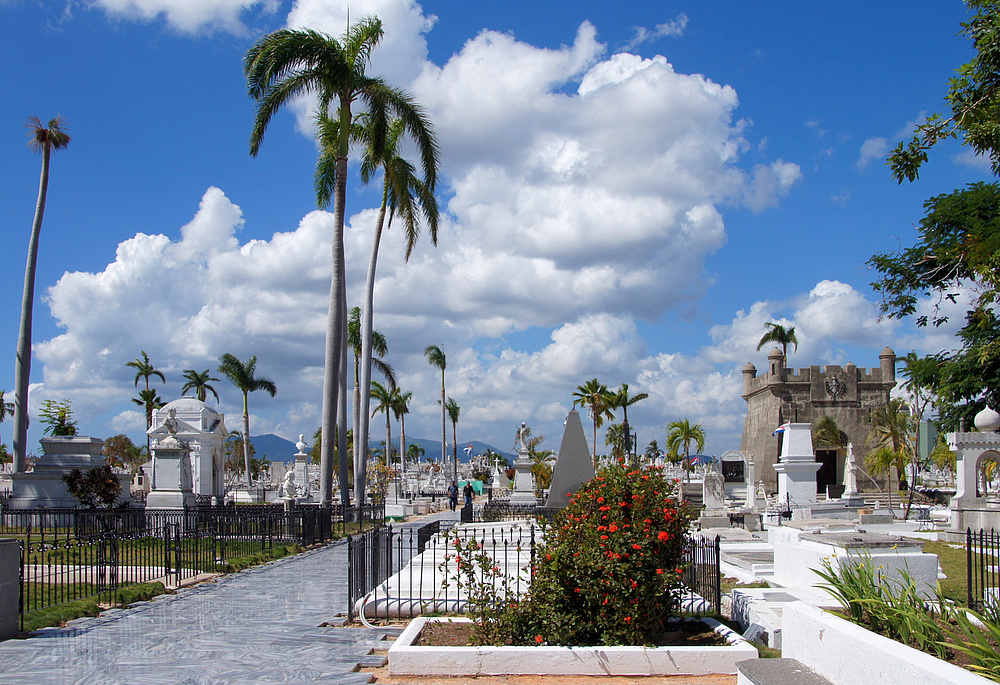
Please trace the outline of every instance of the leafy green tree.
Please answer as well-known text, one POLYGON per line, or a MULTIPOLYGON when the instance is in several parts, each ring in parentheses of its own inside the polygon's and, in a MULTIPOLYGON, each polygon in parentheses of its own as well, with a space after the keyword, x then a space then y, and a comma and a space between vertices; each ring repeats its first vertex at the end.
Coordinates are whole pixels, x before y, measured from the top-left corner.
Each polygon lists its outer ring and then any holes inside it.
POLYGON ((0 422, 4 421, 9 416, 14 415, 15 403, 6 401, 5 396, 5 391, 0 388, 0 422))
POLYGON ((65 148, 72 138, 64 129, 65 122, 58 116, 50 120, 46 126, 35 116, 30 116, 27 123, 29 130, 29 146, 42 154, 41 177, 27 255, 20 322, 15 362, 15 403, 13 447, 14 451, 13 471, 19 473, 25 470, 27 463, 28 397, 30 375, 33 298, 39 238, 46 203, 51 151, 65 148))
POLYGON ((408 458, 412 461, 419 464, 420 459, 424 456, 425 450, 418 444, 414 443, 409 445, 406 452, 408 458))
MULTIPOLYGON (((915 316, 917 327, 939 326, 949 320, 941 305, 947 302, 956 303, 963 293, 973 292, 959 333, 960 349, 927 356, 919 369, 914 367, 914 380, 934 401, 943 426, 954 431, 962 418, 970 421, 985 403, 1000 407, 1000 323, 995 312, 1000 290, 1000 219, 1000 184, 975 183, 954 192, 933 197, 924 204, 926 214, 918 226, 919 238, 914 246, 893 252, 875 254, 867 263, 882 275, 872 286, 881 295, 880 312, 888 318, 902 318, 917 315, 917 304, 927 295, 935 296, 934 306, 930 314, 915 316)), ((914 359, 907 362, 908 367, 916 364, 914 359)))
POLYGON ((975 54, 974 58, 959 68, 956 77, 951 79, 945 99, 951 110, 950 117, 934 113, 922 124, 916 127, 915 135, 908 141, 901 142, 890 155, 887 162, 895 179, 900 183, 904 180, 913 181, 918 178, 920 168, 928 159, 927 151, 942 140, 959 137, 977 154, 990 159, 994 175, 1000 175, 1000 138, 997 133, 1000 122, 1000 88, 997 77, 1000 72, 1000 7, 995 0, 966 0, 966 5, 975 13, 968 21, 961 23, 959 35, 971 39, 975 54))
POLYGON ((608 426, 605 436, 605 444, 611 448, 611 456, 616 459, 626 458, 627 450, 626 444, 627 440, 624 425, 620 423, 615 423, 608 426))
POLYGON ((659 447, 657 441, 654 439, 649 442, 645 451, 645 455, 650 462, 653 462, 661 456, 662 456, 662 451, 659 447))
POLYGON ((544 490, 550 488, 553 472, 553 468, 556 461, 555 453, 551 450, 543 450, 539 451, 532 451, 530 455, 531 463, 531 473, 534 478, 535 488, 535 497, 541 498, 544 490))
POLYGON ((110 508, 114 506, 120 496, 121 484, 117 476, 109 465, 104 464, 88 469, 85 473, 76 467, 68 473, 63 475, 62 480, 67 486, 67 490, 83 505, 91 509, 98 508, 110 508))
POLYGON ((603 425, 604 420, 613 418, 612 406, 613 396, 605 385, 595 378, 577 387, 573 394, 573 407, 583 406, 588 408, 593 424, 593 447, 592 458, 595 471, 597 467, 596 445, 597 441, 597 429, 603 425))
MULTIPOLYGON (((445 384, 446 356, 443 350, 437 345, 429 345, 424 349, 424 354, 427 359, 429 364, 437 368, 441 371, 441 396, 439 401, 441 408, 441 438, 442 462, 446 459, 447 452, 446 447, 446 395, 445 384)), ((453 471, 452 480, 457 481, 457 458, 453 464, 453 471)))
POLYGON ((218 403, 220 399, 215 389, 210 383, 221 379, 210 376, 211 372, 207 369, 200 373, 193 369, 188 369, 183 372, 183 377, 186 381, 182 388, 182 395, 186 395, 189 390, 194 390, 198 401, 205 402, 207 397, 207 393, 210 391, 218 403))
MULTIPOLYGON (((276 384, 268 378, 255 376, 257 360, 255 355, 243 362, 230 353, 225 353, 220 357, 218 371, 228 378, 243 394, 243 425, 245 468, 246 472, 252 475, 250 460, 250 437, 248 403, 248 393, 262 389, 272 397, 276 396, 276 384)), ((248 476, 248 486, 253 484, 248 476)))
MULTIPOLYGON (((322 415, 325 432, 332 436, 337 419, 338 396, 346 379, 341 377, 342 367, 346 362, 347 313, 343 231, 345 215, 346 188, 354 103, 358 102, 375 117, 373 148, 379 157, 384 147, 390 116, 406 120, 408 129, 419 129, 421 113, 407 93, 391 86, 383 79, 366 73, 372 51, 383 37, 382 23, 371 16, 348 27, 341 39, 311 29, 281 29, 263 37, 253 45, 243 60, 248 92, 258 104, 250 142, 250 155, 257 155, 267 127, 273 117, 283 106, 309 93, 317 94, 319 111, 336 111, 339 135, 334 165, 323 171, 332 181, 320 183, 316 187, 333 187, 334 214, 333 267, 327 333, 322 415)), ((321 457, 320 501, 328 505, 332 496, 333 445, 325 443, 321 457)), ((317 197, 323 207, 323 197, 317 197)))
POLYGON ((787 346, 790 344, 794 345, 797 351, 797 340, 794 327, 786 327, 780 324, 771 322, 767 322, 765 325, 770 328, 761 338, 756 349, 760 350, 765 344, 774 343, 781 346, 783 357, 787 359, 787 346))
POLYGON ((452 453, 454 462, 457 464, 458 459, 457 454, 457 423, 461 412, 461 408, 455 400, 449 397, 445 406, 448 417, 453 426, 453 436, 452 453))
POLYGON ((77 422, 72 419, 72 410, 70 400, 57 401, 53 400, 45 400, 40 411, 42 423, 46 426, 43 433, 52 437, 77 435, 77 422))
POLYGON ((686 482, 690 482, 691 465, 690 460, 690 448, 692 441, 696 447, 696 453, 700 453, 704 448, 706 437, 704 430, 700 424, 691 424, 687 418, 672 422, 667 426, 667 439, 666 446, 670 454, 683 456, 686 482))
POLYGON ((138 472, 141 466, 149 461, 148 452, 133 443, 129 437, 123 434, 118 434, 105 440, 103 445, 102 452, 108 465, 114 468, 128 468, 133 476, 138 472))

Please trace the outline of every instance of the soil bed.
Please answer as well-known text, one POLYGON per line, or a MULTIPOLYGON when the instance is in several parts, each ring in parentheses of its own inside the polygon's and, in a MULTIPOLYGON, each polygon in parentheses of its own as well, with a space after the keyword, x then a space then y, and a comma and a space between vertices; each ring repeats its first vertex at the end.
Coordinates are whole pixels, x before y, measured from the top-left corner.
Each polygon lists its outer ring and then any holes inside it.
MULTIPOLYGON (((471 646, 475 627, 472 622, 427 622, 413 646, 471 646)), ((726 646, 727 642, 702 621, 690 620, 680 623, 679 629, 663 633, 657 641, 657 646, 726 646)))

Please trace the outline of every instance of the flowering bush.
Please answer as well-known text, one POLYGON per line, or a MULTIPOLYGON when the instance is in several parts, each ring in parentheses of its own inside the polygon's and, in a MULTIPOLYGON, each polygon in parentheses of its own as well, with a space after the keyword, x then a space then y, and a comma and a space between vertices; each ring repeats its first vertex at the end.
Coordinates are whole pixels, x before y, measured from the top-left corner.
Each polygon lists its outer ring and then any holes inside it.
POLYGON ((472 611, 484 634, 489 632, 495 643, 518 644, 599 645, 654 645, 667 620, 678 614, 682 588, 683 552, 691 515, 674 500, 676 485, 655 468, 633 467, 621 462, 606 468, 580 488, 567 507, 545 528, 544 541, 536 550, 528 596, 509 602, 500 609, 472 611))

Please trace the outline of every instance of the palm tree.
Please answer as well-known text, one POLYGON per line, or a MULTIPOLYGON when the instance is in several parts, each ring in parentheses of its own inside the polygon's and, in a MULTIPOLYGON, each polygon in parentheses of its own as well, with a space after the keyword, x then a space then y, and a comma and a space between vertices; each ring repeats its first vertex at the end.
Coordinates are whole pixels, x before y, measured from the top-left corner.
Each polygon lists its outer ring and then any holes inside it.
POLYGON ((377 412, 381 411, 385 412, 386 430, 386 448, 385 452, 386 456, 386 465, 391 467, 391 420, 392 410, 396 388, 389 386, 384 386, 376 381, 372 381, 371 395, 378 403, 372 410, 371 414, 372 418, 377 412))
MULTIPOLYGON (((325 170, 332 182, 318 185, 333 188, 334 213, 333 262, 327 330, 323 397, 322 426, 326 435, 333 435, 338 411, 338 401, 346 367, 346 291, 343 231, 353 102, 359 101, 375 117, 373 148, 379 157, 384 146, 390 115, 405 120, 407 130, 419 130, 423 123, 420 111, 406 92, 392 87, 384 79, 366 74, 372 51, 383 36, 382 23, 370 16, 349 27, 340 39, 312 29, 281 29, 259 39, 245 55, 243 64, 249 94, 257 101, 257 111, 250 141, 250 155, 257 156, 266 129, 272 118, 283 106, 308 93, 317 93, 319 110, 326 112, 335 106, 339 122, 335 164, 325 170)), ((320 501, 329 505, 332 492, 333 441, 324 441, 321 456, 320 501)), ((435 169, 434 160, 424 159, 424 169, 435 169)), ((434 177, 425 173, 425 180, 433 187, 434 177)), ((317 197, 322 208, 323 197, 317 197)))
POLYGON ((12 471, 19 474, 25 470, 27 453, 28 401, 30 370, 33 299, 39 237, 45 209, 51 150, 65 148, 72 138, 63 128, 65 122, 58 116, 50 120, 46 127, 36 116, 30 116, 27 125, 30 130, 29 147, 42 153, 42 166, 35 212, 29 243, 25 272, 20 325, 16 351, 13 453, 12 471))
POLYGON ((608 426, 605 437, 605 444, 611 447, 611 456, 617 459, 621 459, 627 454, 626 449, 626 437, 623 424, 615 423, 608 426))
POLYGON ((461 410, 460 407, 454 399, 449 397, 445 405, 447 414, 453 425, 453 459, 456 464, 458 460, 457 453, 457 424, 461 410))
MULTIPOLYGON (((444 461, 446 454, 446 397, 445 382, 446 356, 442 349, 436 345, 429 345, 424 349, 424 354, 427 359, 429 364, 441 370, 441 397, 439 401, 441 408, 441 445, 442 461, 444 461)), ((457 481, 457 459, 453 464, 453 480, 457 481)))
POLYGON ((578 405, 588 407, 593 423, 593 450, 592 457, 595 471, 597 467, 596 449, 597 437, 597 429, 602 426, 605 418, 613 418, 610 402, 612 397, 606 386, 594 378, 576 389, 573 393, 575 399, 573 403, 574 408, 578 405))
POLYGON ((210 382, 221 380, 218 378, 212 377, 208 369, 200 373, 192 369, 188 369, 183 372, 183 378, 187 381, 182 387, 182 395, 186 395, 189 390, 194 390, 199 401, 205 402, 207 397, 207 392, 211 392, 218 403, 220 400, 218 394, 210 382))
POLYGON ((5 401, 5 391, 0 388, 0 422, 13 415, 15 407, 14 403, 5 401))
POLYGON ((165 404, 156 389, 140 389, 138 398, 132 398, 132 402, 144 408, 146 419, 147 431, 151 428, 152 422, 152 413, 155 409, 159 409, 165 404))
POLYGON ((125 364, 128 367, 136 368, 137 372, 133 383, 137 387, 140 378, 144 379, 145 385, 145 389, 149 390, 149 378, 152 376, 160 376, 161 382, 165 382, 165 378, 162 372, 154 368, 146 352, 141 350, 141 356, 125 364))
POLYGON ((704 448, 706 436, 704 430, 700 424, 691 425, 687 418, 672 422, 668 425, 666 446, 670 453, 677 454, 683 451, 684 465, 686 473, 686 482, 690 482, 690 446, 693 441, 696 446, 696 453, 700 453, 704 448))
POLYGON ((905 468, 910 452, 909 435, 912 425, 909 405, 899 398, 891 398, 886 404, 872 409, 868 417, 870 431, 865 441, 865 447, 874 447, 865 457, 866 467, 875 474, 886 474, 888 481, 888 508, 892 513, 892 491, 891 470, 894 466, 901 475, 905 468))
POLYGON ((811 425, 813 443, 816 447, 838 449, 847 447, 848 442, 848 437, 846 433, 841 430, 835 420, 832 416, 825 415, 811 425))
POLYGON ((408 446, 406 453, 408 458, 413 461, 419 464, 420 458, 424 456, 425 450, 419 444, 415 443, 408 446))
POLYGON ((248 405, 248 393, 258 390, 263 390, 273 397, 276 393, 276 385, 268 378, 255 376, 257 360, 256 356, 252 356, 244 363, 228 352, 220 357, 218 371, 228 378, 243 394, 243 441, 245 465, 247 476, 247 486, 251 485, 250 435, 248 405))
POLYGON ((633 396, 629 396, 629 388, 628 384, 623 383, 617 391, 612 395, 611 404, 612 409, 623 409, 623 420, 624 450, 626 458, 631 458, 632 453, 631 434, 627 414, 628 407, 638 402, 648 398, 648 393, 638 393, 633 396))
POLYGON ((794 327, 787 328, 780 324, 769 322, 764 324, 770 328, 761 338, 756 349, 759 350, 767 343, 772 342, 781 345, 783 357, 787 358, 787 345, 792 343, 797 351, 797 340, 794 327))
POLYGON ((540 498, 544 490, 550 487, 553 473, 553 464, 557 461, 554 452, 550 450, 543 450, 539 451, 532 451, 530 457, 532 462, 531 469, 531 473, 534 477, 535 481, 535 491, 536 497, 540 498))
POLYGON ((403 467, 404 474, 406 470, 406 460, 407 450, 405 436, 405 416, 409 411, 409 403, 412 398, 412 391, 402 392, 397 389, 394 395, 392 406, 393 414, 400 423, 400 447, 399 451, 403 467))
POLYGON ((655 439, 650 441, 646 448, 645 453, 646 457, 652 462, 659 458, 662 454, 657 442, 655 439))
MULTIPOLYGON (((368 445, 367 428, 367 411, 360 408, 370 406, 370 391, 364 394, 363 400, 360 385, 360 374, 362 350, 361 319, 361 307, 353 307, 348 322, 348 346, 354 354, 354 417, 353 435, 361 435, 362 420, 366 427, 365 441, 358 442, 361 445, 368 445)), ((375 356, 371 358, 371 364, 383 375, 390 386, 395 387, 396 379, 393 368, 381 358, 389 353, 385 336, 378 330, 373 331, 372 342, 375 356)), ((366 468, 367 460, 367 450, 363 449, 354 451, 354 468, 363 472, 366 468)), ((345 473, 340 474, 341 481, 345 478, 345 473)), ((366 482, 363 477, 360 482, 366 482)))
MULTIPOLYGON (((404 119, 392 119, 379 151, 378 127, 381 123, 369 113, 359 114, 357 131, 364 147, 361 169, 361 180, 368 184, 381 168, 383 175, 382 201, 374 233, 366 280, 363 319, 361 329, 361 406, 368 406, 368 394, 371 378, 374 338, 373 323, 375 278, 380 241, 387 214, 389 228, 394 216, 400 216, 408 241, 404 258, 407 262, 417 239, 421 215, 428 225, 433 245, 437 245, 438 207, 433 192, 439 158, 437 143, 429 122, 421 113, 419 119, 422 125, 416 130, 408 129, 404 119), (416 143, 424 160, 433 164, 432 168, 425 167, 423 171, 428 183, 418 178, 411 163, 399 155, 400 147, 407 132, 416 143)), ((320 119, 323 156, 332 156, 335 149, 334 136, 340 132, 324 114, 320 119)), ((361 418, 360 431, 363 440, 368 436, 368 424, 366 415, 361 418)), ((317 186, 322 176, 317 172, 317 186)))

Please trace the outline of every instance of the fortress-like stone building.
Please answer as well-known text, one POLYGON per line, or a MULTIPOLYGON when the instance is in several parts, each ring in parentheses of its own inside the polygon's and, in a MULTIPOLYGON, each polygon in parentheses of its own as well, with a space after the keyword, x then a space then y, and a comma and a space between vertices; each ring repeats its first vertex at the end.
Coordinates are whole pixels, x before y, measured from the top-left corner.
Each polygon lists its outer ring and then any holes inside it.
MULTIPOLYGON (((779 458, 781 434, 772 435, 784 423, 812 423, 827 415, 832 416, 854 447, 854 454, 860 471, 864 470, 865 439, 870 431, 866 418, 872 409, 887 404, 890 391, 895 385, 895 352, 887 346, 879 355, 880 367, 868 369, 859 368, 850 362, 845 366, 813 366, 795 371, 786 368, 784 354, 776 347, 768 354, 768 370, 758 377, 755 365, 748 363, 743 370, 743 397, 747 403, 747 413, 742 434, 741 449, 744 455, 753 455, 759 480, 763 480, 766 491, 771 494, 777 491, 777 476, 773 467, 779 458)), ((817 474, 817 492, 826 492, 827 486, 843 484, 846 450, 816 449, 816 458, 822 465, 817 474)), ((858 486, 863 490, 872 486, 868 476, 858 473, 858 486)))

